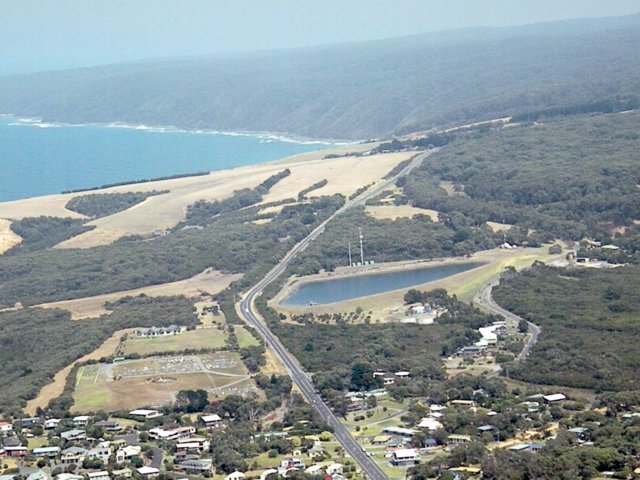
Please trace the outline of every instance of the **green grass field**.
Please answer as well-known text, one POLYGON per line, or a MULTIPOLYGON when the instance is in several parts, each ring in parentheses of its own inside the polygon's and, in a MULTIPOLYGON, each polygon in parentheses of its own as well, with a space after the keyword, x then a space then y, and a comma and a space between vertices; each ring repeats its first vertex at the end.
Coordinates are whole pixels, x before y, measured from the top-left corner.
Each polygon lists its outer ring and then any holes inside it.
POLYGON ((79 411, 83 412, 96 411, 102 408, 102 406, 108 402, 110 395, 109 389, 103 383, 99 381, 99 375, 100 365, 88 365, 79 368, 74 393, 74 411, 79 411))
POLYGON ((258 341, 244 326, 237 325, 233 328, 235 328, 235 332, 238 339, 239 347, 243 348, 260 344, 258 341))
POLYGON ((155 338, 136 338, 132 335, 127 339, 124 348, 124 355, 135 354, 145 355, 153 353, 174 352, 190 349, 215 348, 222 348, 226 345, 227 336, 225 332, 216 328, 208 328, 189 331, 177 335, 155 338))

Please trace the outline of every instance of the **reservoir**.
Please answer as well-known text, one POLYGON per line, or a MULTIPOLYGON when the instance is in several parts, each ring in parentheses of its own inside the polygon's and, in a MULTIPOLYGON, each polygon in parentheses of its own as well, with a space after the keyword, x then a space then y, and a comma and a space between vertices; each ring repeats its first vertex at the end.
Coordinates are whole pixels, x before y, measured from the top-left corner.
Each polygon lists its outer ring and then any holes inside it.
POLYGON ((311 304, 323 305, 386 292, 399 289, 412 287, 440 279, 478 267, 484 264, 477 262, 426 267, 415 269, 338 278, 305 283, 299 286, 294 292, 280 303, 285 306, 307 306, 311 304))

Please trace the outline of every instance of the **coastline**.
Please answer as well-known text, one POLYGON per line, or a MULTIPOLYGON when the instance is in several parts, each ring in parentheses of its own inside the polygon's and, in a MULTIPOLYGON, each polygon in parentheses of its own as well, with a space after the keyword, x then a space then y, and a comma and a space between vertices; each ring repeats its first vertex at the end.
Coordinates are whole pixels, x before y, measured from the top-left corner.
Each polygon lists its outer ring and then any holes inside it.
POLYGON ((132 124, 124 122, 103 122, 73 123, 46 121, 40 117, 24 117, 9 113, 0 113, 0 119, 14 121, 9 125, 18 126, 29 126, 39 128, 76 128, 87 127, 110 128, 118 128, 159 133, 182 133, 200 135, 240 136, 254 138, 269 141, 276 141, 306 145, 348 146, 365 142, 365 140, 350 141, 342 139, 316 139, 278 132, 231 131, 211 129, 191 129, 168 125, 158 125, 132 124))

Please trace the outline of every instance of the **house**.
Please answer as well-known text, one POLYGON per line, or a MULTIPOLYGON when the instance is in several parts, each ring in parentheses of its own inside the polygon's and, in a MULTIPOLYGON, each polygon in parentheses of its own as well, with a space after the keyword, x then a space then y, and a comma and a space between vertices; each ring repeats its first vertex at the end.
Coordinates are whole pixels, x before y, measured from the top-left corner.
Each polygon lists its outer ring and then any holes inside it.
POLYGON ((151 419, 163 416, 163 414, 156 410, 146 409, 137 409, 132 411, 131 412, 130 410, 129 415, 135 417, 140 417, 143 419, 151 419))
POLYGON ((322 466, 316 464, 314 465, 309 466, 311 467, 306 468, 305 473, 311 475, 319 475, 323 468, 322 466))
POLYGON ((417 432, 416 430, 399 427, 394 427, 386 427, 382 429, 382 433, 404 437, 410 438, 414 436, 417 432))
POLYGON ((96 471, 94 472, 89 472, 87 475, 89 480, 111 480, 110 475, 109 477, 109 472, 105 471, 96 471))
POLYGON ((418 464, 420 461, 420 455, 416 449, 399 449, 392 452, 391 463, 395 466, 412 466, 418 464))
POLYGON ((20 419, 21 425, 24 428, 30 428, 36 425, 41 423, 41 419, 38 417, 30 417, 26 418, 20 419))
POLYGON ((194 437, 187 439, 183 440, 179 440, 176 446, 176 450, 179 451, 183 450, 188 451, 194 451, 200 453, 204 451, 208 451, 210 446, 210 442, 207 438, 201 437, 194 437))
POLYGON ((417 424, 417 428, 426 429, 430 431, 434 431, 443 428, 443 424, 434 418, 429 417, 425 417, 417 424))
POLYGON ((394 375, 399 378, 407 378, 410 376, 410 372, 406 371, 397 371, 399 372, 395 372, 394 375))
POLYGON ((241 472, 237 471, 234 472, 230 474, 225 477, 225 480, 242 480, 245 478, 245 474, 241 472))
POLYGON ((120 464, 130 460, 133 457, 140 456, 142 451, 142 446, 126 446, 117 450, 116 455, 116 463, 120 464))
POLYGON ((562 401, 566 400, 566 396, 565 395, 560 393, 555 393, 557 394, 545 395, 543 396, 543 400, 544 399, 546 403, 553 403, 562 401))
POLYGON ((495 427, 491 425, 483 425, 477 428, 477 430, 481 433, 485 433, 491 431, 495 429, 495 427))
POLYGON ((111 452, 110 448, 106 447, 96 447, 91 449, 87 453, 87 458, 95 458, 100 460, 104 462, 108 462, 111 456, 111 452))
POLYGON ((60 447, 56 446, 50 446, 46 447, 34 448, 31 453, 36 457, 41 458, 55 458, 60 452, 60 447))
POLYGON ((37 470, 37 471, 30 474, 26 477, 26 480, 49 480, 50 477, 42 470, 37 470))
POLYGON ((220 427, 221 425, 221 420, 222 420, 220 416, 216 414, 212 414, 210 415, 203 415, 200 419, 206 429, 216 429, 220 427))
POLYGON ((540 406, 539 402, 533 401, 524 401, 526 402, 521 402, 520 405, 523 405, 527 407, 527 412, 530 413, 534 413, 539 411, 539 406, 540 406))
POLYGON ((113 421, 100 421, 93 424, 97 427, 109 432, 113 432, 121 430, 122 428, 117 422, 113 421))
POLYGON ((387 435, 377 435, 379 436, 375 436, 372 440, 372 444, 385 444, 391 440, 391 436, 387 435))
POLYGON ((411 313, 415 315, 422 315, 427 314, 432 312, 432 307, 428 304, 422 304, 424 305, 419 305, 411 307, 411 313))
POLYGON ((578 441, 584 441, 585 435, 585 433, 589 430, 588 428, 580 427, 576 427, 566 430, 570 433, 574 434, 576 439, 578 439, 578 441))
POLYGON ((60 463, 65 465, 82 463, 84 460, 88 452, 87 450, 81 447, 76 446, 72 446, 62 450, 60 458, 60 463))
POLYGON ((132 476, 132 470, 128 468, 123 468, 125 469, 117 469, 112 471, 112 474, 114 478, 131 478, 132 476))
MULTIPOLYGON (((315 442, 313 446, 307 450, 307 455, 312 459, 316 457, 317 456, 323 456, 327 453, 325 447, 324 447, 319 443, 321 442, 315 442)), ((304 468, 304 464, 303 467, 301 468, 304 468)))
POLYGON ((13 426, 11 423, 5 422, 0 422, 0 436, 9 434, 9 433, 13 432, 13 426))
POLYGON ((147 466, 142 466, 144 467, 137 468, 137 470, 138 474, 149 477, 154 477, 158 476, 160 472, 158 468, 151 467, 147 466))
POLYGON ((61 421, 61 419, 54 418, 45 420, 44 424, 44 428, 48 430, 50 429, 54 429, 58 427, 61 421))
POLYGON ((8 437, 4 437, 1 443, 5 447, 10 447, 21 446, 22 444, 20 439, 16 436, 10 436, 8 437))
POLYGON ((342 464, 338 463, 334 463, 328 466, 327 466, 325 470, 327 474, 332 476, 335 475, 342 475, 343 473, 344 466, 342 464))
POLYGON ((398 449, 402 449, 410 447, 410 441, 407 439, 393 439, 386 443, 385 450, 387 452, 392 452, 398 449))
POLYGON ((8 457, 13 458, 23 457, 27 455, 28 451, 27 447, 21 445, 15 446, 6 446, 6 444, 3 448, 4 452, 4 456, 8 457))
POLYGON ((482 355, 487 349, 487 345, 475 345, 471 346, 462 347, 457 353, 457 355, 463 357, 467 358, 472 357, 476 357, 482 355))
POLYGON ((436 440, 432 438, 427 438, 429 439, 425 439, 424 444, 425 448, 434 448, 438 446, 437 442, 436 440))
POLYGON ((195 427, 191 426, 186 426, 184 427, 179 427, 169 430, 165 430, 161 427, 149 429, 148 433, 150 437, 156 440, 176 440, 180 438, 187 438, 196 433, 195 427))
POLYGON ((520 443, 507 448, 509 449, 507 450, 514 452, 521 452, 527 450, 529 450, 531 446, 529 443, 520 443))
POLYGON ((83 476, 70 473, 64 473, 64 472, 59 474, 54 478, 57 480, 85 480, 83 476))
POLYGON ((69 441, 82 440, 87 438, 86 433, 86 431, 81 429, 71 429, 73 430, 66 431, 61 433, 60 436, 63 440, 69 441))
POLYGON ((458 406, 468 407, 472 407, 476 404, 471 400, 467 400, 458 399, 450 401, 450 404, 458 406))
POLYGON ((184 460, 180 461, 175 465, 181 470, 183 470, 189 473, 199 474, 206 473, 213 473, 213 464, 212 459, 195 459, 191 460, 184 460))
POLYGON ((81 415, 83 416, 77 416, 72 419, 73 425, 76 427, 80 427, 88 425, 90 417, 86 415, 81 415))
POLYGON ((303 470, 305 469, 305 464, 301 459, 297 458, 289 458, 281 461, 279 470, 288 471, 292 469, 296 469, 303 470))
POLYGON ((449 445, 451 445, 467 443, 471 441, 471 436, 467 435, 452 434, 448 436, 447 443, 449 445))

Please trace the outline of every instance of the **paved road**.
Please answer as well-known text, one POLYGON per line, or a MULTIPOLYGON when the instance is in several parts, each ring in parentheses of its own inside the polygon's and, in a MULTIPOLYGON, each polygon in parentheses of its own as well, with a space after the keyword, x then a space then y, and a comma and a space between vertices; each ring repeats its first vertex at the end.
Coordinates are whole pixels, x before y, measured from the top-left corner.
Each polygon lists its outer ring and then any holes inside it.
MULTIPOLYGON (((523 319, 496 304, 491 295, 493 287, 499 283, 496 281, 485 287, 480 296, 475 299, 476 303, 493 313, 501 315, 508 319, 513 321, 517 324, 523 319)), ((520 363, 526 358, 537 341, 541 330, 539 326, 527 320, 530 336, 525 346, 515 359, 515 362, 520 363)))
POLYGON ((361 205, 394 183, 398 178, 407 174, 421 163, 432 151, 417 156, 397 175, 376 185, 353 200, 348 201, 340 209, 316 228, 304 239, 300 242, 257 284, 248 292, 240 303, 240 314, 250 325, 254 326, 264 340, 268 348, 271 348, 285 367, 294 382, 299 388, 303 395, 328 425, 333 428, 335 436, 345 450, 360 466, 370 480, 387 480, 387 476, 381 469, 364 451, 315 390, 310 377, 303 369, 295 358, 261 320, 254 306, 255 298, 260 295, 265 288, 281 275, 298 253, 302 251, 315 239, 324 232, 327 223, 336 216, 354 206, 361 205))

